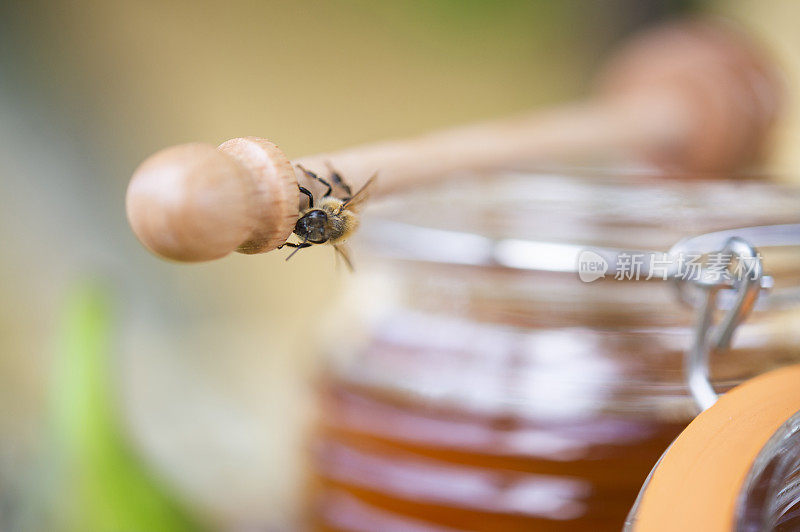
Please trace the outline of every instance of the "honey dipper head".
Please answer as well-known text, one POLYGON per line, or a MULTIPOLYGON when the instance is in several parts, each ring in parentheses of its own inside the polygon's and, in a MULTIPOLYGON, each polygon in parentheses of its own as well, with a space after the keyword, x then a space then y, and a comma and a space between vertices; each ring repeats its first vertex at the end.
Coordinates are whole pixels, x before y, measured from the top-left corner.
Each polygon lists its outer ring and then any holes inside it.
POLYGON ((291 233, 298 215, 298 189, 293 169, 287 158, 275 145, 264 139, 250 137, 229 140, 218 148, 208 144, 194 143, 167 148, 151 156, 137 168, 127 190, 126 207, 129 222, 139 240, 151 251, 167 259, 191 262, 217 259, 233 251, 256 253, 271 250, 282 244, 291 233))

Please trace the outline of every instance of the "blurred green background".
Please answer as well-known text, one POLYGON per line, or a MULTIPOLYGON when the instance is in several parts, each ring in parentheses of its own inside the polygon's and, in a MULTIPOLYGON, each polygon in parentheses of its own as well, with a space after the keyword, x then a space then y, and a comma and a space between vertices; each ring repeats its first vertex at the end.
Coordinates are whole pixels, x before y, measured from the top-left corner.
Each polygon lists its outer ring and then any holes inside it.
MULTIPOLYGON (((311 412, 309 388, 315 365, 314 324, 342 282, 326 249, 300 254, 289 268, 278 255, 234 256, 208 264, 174 265, 147 254, 126 226, 123 198, 129 176, 143 157, 164 146, 195 140, 217 143, 235 136, 258 135, 275 140, 291 157, 503 115, 577 98, 588 92, 593 73, 616 43, 634 30, 673 15, 698 10, 731 16, 760 36, 782 62, 792 100, 800 100, 800 35, 796 27, 800 5, 790 0, 717 2, 457 0, 376 2, 367 0, 230 1, 55 1, 0 3, 0 267, 0 530, 181 530, 291 526, 302 478, 303 430, 311 412)), ((782 121, 766 167, 791 175, 800 175, 800 116, 795 102, 782 121)))

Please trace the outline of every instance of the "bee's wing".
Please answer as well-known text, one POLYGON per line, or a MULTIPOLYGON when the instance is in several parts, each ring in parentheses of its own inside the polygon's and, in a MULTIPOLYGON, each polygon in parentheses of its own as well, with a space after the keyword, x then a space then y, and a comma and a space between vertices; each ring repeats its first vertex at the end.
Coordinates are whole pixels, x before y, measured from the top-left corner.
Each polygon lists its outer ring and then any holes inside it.
POLYGON ((341 257, 347 266, 352 273, 354 269, 352 262, 350 258, 350 253, 348 249, 345 244, 334 244, 333 246, 335 250, 337 255, 341 257))
POLYGON ((370 190, 376 179, 377 173, 372 175, 368 181, 356 192, 354 196, 345 202, 344 207, 349 210, 357 212, 362 208, 363 204, 369 197, 370 190))

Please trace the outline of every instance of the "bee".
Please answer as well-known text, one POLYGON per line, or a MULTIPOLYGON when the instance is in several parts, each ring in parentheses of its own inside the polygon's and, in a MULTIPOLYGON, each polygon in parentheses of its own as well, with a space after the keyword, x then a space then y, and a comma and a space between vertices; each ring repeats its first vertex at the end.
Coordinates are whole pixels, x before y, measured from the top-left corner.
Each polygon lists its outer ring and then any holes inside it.
POLYGON ((278 247, 278 250, 285 246, 296 248, 285 260, 289 260, 300 250, 316 244, 330 244, 352 272, 353 268, 347 248, 343 244, 355 232, 359 225, 359 213, 376 178, 375 174, 353 195, 350 186, 345 183, 340 174, 331 168, 331 181, 344 192, 344 197, 338 198, 332 195, 333 187, 329 182, 298 164, 299 169, 308 177, 319 182, 327 188, 321 199, 316 202, 312 193, 305 187, 298 185, 300 192, 308 197, 308 207, 302 211, 293 231, 303 242, 297 243, 287 242, 278 247))

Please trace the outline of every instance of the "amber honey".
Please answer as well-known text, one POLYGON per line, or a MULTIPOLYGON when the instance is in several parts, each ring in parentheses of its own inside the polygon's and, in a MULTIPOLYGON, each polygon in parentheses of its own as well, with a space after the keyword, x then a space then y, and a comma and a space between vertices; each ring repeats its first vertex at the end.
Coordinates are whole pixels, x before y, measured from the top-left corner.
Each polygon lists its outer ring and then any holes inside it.
POLYGON ((683 427, 679 424, 606 417, 578 423, 538 423, 515 417, 480 416, 401 403, 367 390, 356 390, 330 380, 322 390, 322 422, 313 448, 315 467, 314 515, 317 530, 430 530, 527 531, 620 530, 625 517, 652 465, 683 427))
MULTIPOLYGON (((679 408, 655 411, 643 394, 644 365, 662 376, 680 375, 677 353, 669 353, 663 337, 652 332, 593 331, 558 328, 518 328, 440 316, 396 313, 386 324, 374 328, 372 342, 355 357, 331 366, 318 387, 319 416, 311 446, 312 482, 309 513, 317 530, 466 530, 485 531, 528 530, 619 530, 643 482, 658 457, 691 418, 679 408), (648 361, 637 363, 633 355, 637 352, 648 361), (667 352, 663 357, 653 356, 659 350, 667 352)), ((661 383, 650 392, 663 405, 681 401, 679 387, 661 383)))

